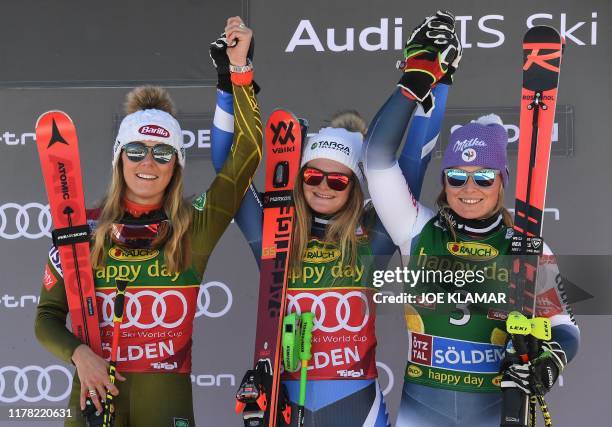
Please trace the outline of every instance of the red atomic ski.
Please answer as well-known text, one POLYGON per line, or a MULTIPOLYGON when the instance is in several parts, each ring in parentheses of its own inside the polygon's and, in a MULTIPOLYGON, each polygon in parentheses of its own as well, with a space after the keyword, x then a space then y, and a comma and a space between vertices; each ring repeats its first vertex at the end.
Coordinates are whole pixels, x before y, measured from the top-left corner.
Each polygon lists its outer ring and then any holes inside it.
POLYGON ((36 124, 36 141, 44 180, 54 226, 53 241, 59 251, 73 331, 74 335, 102 357, 102 350, 93 276, 90 262, 89 229, 87 224, 77 135, 75 127, 71 119, 66 113, 59 111, 49 111, 40 116, 36 124))
POLYGON ((282 324, 285 311, 289 260, 294 219, 293 188, 300 166, 302 135, 300 122, 293 114, 285 110, 279 109, 274 111, 267 122, 265 131, 266 159, 265 193, 263 199, 263 208, 262 256, 260 266, 260 281, 255 349, 254 357, 255 369, 247 373, 237 394, 237 411, 242 412, 246 427, 275 427, 279 418, 289 423, 291 406, 283 398, 279 398, 282 350, 281 346, 282 324))

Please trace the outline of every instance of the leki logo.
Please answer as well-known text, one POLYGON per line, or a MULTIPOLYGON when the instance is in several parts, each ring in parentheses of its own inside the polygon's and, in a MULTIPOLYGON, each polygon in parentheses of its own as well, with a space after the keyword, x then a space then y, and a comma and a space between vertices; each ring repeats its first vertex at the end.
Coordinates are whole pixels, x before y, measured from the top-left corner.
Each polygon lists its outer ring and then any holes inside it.
POLYGON ((166 138, 170 137, 170 132, 164 128, 160 126, 154 125, 145 125, 140 128, 138 132, 143 135, 160 136, 166 138))
POLYGON ((274 146, 279 144, 283 147, 273 148, 272 150, 274 153, 278 153, 291 152, 295 150, 295 146, 292 144, 295 142, 294 127, 294 122, 290 120, 288 124, 284 121, 280 121, 276 126, 275 123, 270 123, 270 129, 273 133, 272 144, 274 146), (292 142, 290 147, 284 147, 288 142, 292 142))
POLYGON ((159 250, 141 249, 134 249, 122 248, 115 246, 109 249, 109 256, 114 259, 120 261, 142 261, 149 260, 154 258, 159 255, 159 250))
POLYGON ((498 256, 499 251, 490 245, 484 243, 474 242, 448 242, 447 247, 448 251, 455 256, 466 259, 484 261, 492 259, 498 256))

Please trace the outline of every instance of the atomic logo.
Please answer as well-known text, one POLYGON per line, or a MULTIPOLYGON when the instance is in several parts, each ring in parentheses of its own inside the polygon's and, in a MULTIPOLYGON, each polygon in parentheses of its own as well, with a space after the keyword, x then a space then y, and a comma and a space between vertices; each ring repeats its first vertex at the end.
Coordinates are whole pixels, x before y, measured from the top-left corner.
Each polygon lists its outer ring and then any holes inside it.
POLYGON ((68 142, 64 139, 60 133, 56 123, 55 119, 52 119, 52 133, 50 141, 47 148, 49 148, 53 145, 57 143, 61 143, 67 145, 68 145, 68 142))

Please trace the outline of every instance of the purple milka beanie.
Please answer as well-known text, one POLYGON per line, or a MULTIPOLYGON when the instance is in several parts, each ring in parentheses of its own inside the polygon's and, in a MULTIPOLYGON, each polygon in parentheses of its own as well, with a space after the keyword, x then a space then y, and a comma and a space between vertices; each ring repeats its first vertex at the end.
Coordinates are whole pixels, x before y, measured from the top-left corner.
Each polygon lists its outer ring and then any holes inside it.
POLYGON ((442 160, 442 180, 444 184, 444 169, 461 166, 480 166, 493 169, 500 170, 504 187, 508 183, 508 170, 506 148, 508 141, 508 137, 500 117, 494 114, 489 114, 456 129, 451 135, 442 160))

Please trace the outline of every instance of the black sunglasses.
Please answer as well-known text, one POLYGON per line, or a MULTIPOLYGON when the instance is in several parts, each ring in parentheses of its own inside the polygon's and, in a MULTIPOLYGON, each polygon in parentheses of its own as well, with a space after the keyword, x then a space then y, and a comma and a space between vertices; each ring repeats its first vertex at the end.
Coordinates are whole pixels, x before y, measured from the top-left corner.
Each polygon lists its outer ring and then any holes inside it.
POLYGON ((170 162, 176 151, 173 147, 167 144, 158 144, 152 147, 147 146, 141 142, 130 142, 123 147, 123 150, 126 154, 129 160, 133 162, 140 162, 146 157, 149 151, 152 153, 152 156, 155 161, 161 164, 166 164, 170 162))

